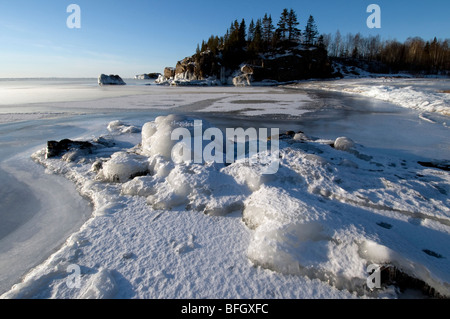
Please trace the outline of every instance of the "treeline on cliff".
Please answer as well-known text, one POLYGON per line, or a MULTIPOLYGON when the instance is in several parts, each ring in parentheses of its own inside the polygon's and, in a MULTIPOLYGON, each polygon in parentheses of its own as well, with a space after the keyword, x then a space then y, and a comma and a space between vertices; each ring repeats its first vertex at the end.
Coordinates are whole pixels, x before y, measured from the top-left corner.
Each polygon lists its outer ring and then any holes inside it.
POLYGON ((312 15, 302 30, 296 12, 292 9, 284 9, 278 21, 274 21, 271 15, 265 14, 263 18, 253 19, 247 24, 244 18, 240 21, 234 20, 223 36, 212 35, 209 39, 197 45, 196 53, 192 56, 179 61, 174 71, 175 78, 182 78, 190 80, 201 79, 212 77, 222 78, 221 82, 239 76, 238 71, 243 70, 242 65, 248 66, 242 73, 246 74, 248 82, 270 80, 282 82, 310 78, 325 78, 332 77, 332 70, 323 41, 323 37, 319 35, 318 28, 312 15))
POLYGON ((273 52, 291 48, 302 44, 308 46, 323 46, 323 37, 319 36, 318 29, 313 17, 314 16, 310 16, 303 31, 299 28, 300 23, 296 13, 293 9, 284 9, 278 21, 275 25, 271 15, 266 14, 262 19, 252 20, 248 25, 244 18, 241 21, 235 20, 223 36, 216 36, 212 35, 208 40, 197 46, 195 58, 199 62, 202 52, 210 51, 216 56, 220 51, 222 58, 223 66, 230 69, 236 68, 243 61, 251 61, 259 58, 259 54, 273 52))
POLYGON ((450 39, 426 41, 417 37, 408 39, 403 43, 393 40, 382 40, 380 36, 364 36, 359 33, 342 36, 338 30, 335 34, 320 34, 312 14, 302 27, 294 9, 284 9, 278 20, 274 21, 271 15, 266 14, 261 18, 248 22, 243 19, 233 21, 223 36, 211 35, 209 39, 197 45, 196 54, 178 62, 176 68, 166 68, 164 77, 191 81, 215 77, 223 83, 230 83, 229 79, 244 76, 247 82, 270 80, 282 82, 312 78, 331 78, 341 76, 340 68, 334 69, 332 61, 345 65, 356 66, 373 73, 396 73, 403 71, 413 73, 450 75, 450 39))

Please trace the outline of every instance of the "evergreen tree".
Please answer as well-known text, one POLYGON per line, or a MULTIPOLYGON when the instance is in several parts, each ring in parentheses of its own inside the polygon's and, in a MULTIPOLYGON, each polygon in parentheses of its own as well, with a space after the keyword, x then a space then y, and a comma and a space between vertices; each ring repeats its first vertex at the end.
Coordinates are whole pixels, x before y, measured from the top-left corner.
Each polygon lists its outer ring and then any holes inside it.
POLYGON ((205 41, 203 40, 202 39, 201 52, 205 52, 207 49, 207 45, 205 41))
POLYGON ((317 42, 318 47, 322 49, 326 49, 326 47, 324 35, 320 35, 317 42))
POLYGON ((213 54, 217 54, 219 49, 219 44, 220 40, 218 36, 211 35, 211 36, 208 40, 207 45, 208 49, 212 51, 213 54))
POLYGON ((242 48, 245 46, 246 42, 246 35, 247 37, 246 30, 247 29, 246 26, 245 19, 242 19, 240 26, 239 24, 238 35, 238 46, 242 48))
POLYGON ((238 46, 239 46, 239 41, 240 25, 239 23, 236 19, 231 25, 228 33, 228 37, 226 41, 225 42, 224 49, 228 50, 228 49, 232 50, 238 46))
POLYGON ((305 28, 305 44, 308 45, 314 45, 317 37, 318 35, 318 30, 314 20, 313 16, 310 15, 309 20, 308 18, 307 24, 305 28))
POLYGON ((252 53, 257 53, 261 52, 263 45, 262 27, 262 23, 261 19, 258 19, 255 26, 253 37, 253 39, 249 46, 250 51, 254 52, 252 53))
POLYGON ((289 13, 288 9, 284 9, 282 13, 279 21, 277 25, 278 27, 276 31, 280 40, 283 41, 287 39, 286 34, 288 31, 288 21, 289 13))
POLYGON ((268 44, 270 44, 272 40, 274 29, 273 23, 271 15, 267 16, 267 14, 266 13, 262 21, 262 30, 263 40, 268 44))
POLYGON ((201 57, 201 53, 200 46, 198 43, 197 46, 195 56, 195 60, 198 61, 199 61, 200 57, 201 57))
POLYGON ((253 37, 255 30, 255 24, 253 19, 252 19, 249 26, 248 31, 248 37, 247 39, 250 43, 253 39, 253 37))
POLYGON ((301 34, 301 31, 297 27, 299 24, 297 17, 297 15, 293 9, 290 9, 287 20, 287 29, 289 36, 288 35, 288 40, 292 42, 298 42, 300 38, 301 34))

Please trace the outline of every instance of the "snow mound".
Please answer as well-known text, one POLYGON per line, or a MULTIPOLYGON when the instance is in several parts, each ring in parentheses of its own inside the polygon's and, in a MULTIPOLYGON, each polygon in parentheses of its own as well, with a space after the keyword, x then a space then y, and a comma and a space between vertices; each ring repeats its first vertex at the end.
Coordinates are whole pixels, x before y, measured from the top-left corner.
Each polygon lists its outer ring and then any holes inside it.
POLYGON ((141 131, 140 128, 136 127, 137 126, 130 125, 118 120, 109 123, 107 127, 108 131, 112 133, 121 134, 129 134, 138 133, 141 131))
POLYGON ((91 277, 85 286, 84 290, 82 290, 78 298, 79 299, 109 299, 113 298, 116 294, 118 290, 117 285, 110 271, 106 269, 100 269, 97 273, 91 276, 91 277))
POLYGON ((98 172, 97 178, 104 181, 113 182, 125 182, 132 179, 137 176, 142 175, 146 175, 148 172, 148 163, 146 158, 135 154, 131 154, 126 152, 118 152, 113 154, 110 160, 103 164, 103 168, 98 172))

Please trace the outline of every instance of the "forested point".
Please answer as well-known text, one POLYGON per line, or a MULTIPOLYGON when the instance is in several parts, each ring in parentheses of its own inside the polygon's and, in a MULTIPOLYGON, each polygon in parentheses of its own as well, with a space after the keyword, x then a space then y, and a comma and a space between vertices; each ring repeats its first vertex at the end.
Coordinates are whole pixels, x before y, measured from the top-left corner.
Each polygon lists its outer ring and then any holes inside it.
POLYGON ((329 58, 333 61, 349 65, 354 65, 373 73, 392 73, 405 72, 421 74, 433 74, 450 75, 450 39, 441 40, 436 38, 426 41, 418 37, 410 37, 403 43, 396 40, 384 40, 379 36, 364 36, 359 33, 342 35, 339 30, 334 34, 321 34, 312 14, 302 29, 296 13, 293 9, 284 9, 277 23, 273 21, 272 16, 267 14, 256 20, 252 19, 248 25, 245 19, 233 21, 223 36, 213 35, 207 40, 198 45, 194 56, 196 61, 200 61, 202 53, 211 52, 215 55, 220 55, 224 68, 237 68, 242 61, 251 62, 256 62, 260 55, 280 52, 300 45, 304 48, 313 47, 327 52, 329 58))
POLYGON ((197 45, 196 56, 198 59, 202 53, 209 51, 216 55, 221 53, 225 68, 234 67, 242 61, 250 61, 258 58, 260 54, 272 53, 302 45, 323 47, 323 37, 319 35, 318 29, 314 20, 313 16, 310 16, 303 33, 299 27, 300 23, 296 13, 293 9, 284 9, 278 22, 275 26, 271 15, 266 14, 263 18, 251 21, 247 28, 247 23, 244 18, 241 21, 235 20, 227 30, 224 36, 217 36, 213 35, 206 41, 202 41, 201 45, 197 45))

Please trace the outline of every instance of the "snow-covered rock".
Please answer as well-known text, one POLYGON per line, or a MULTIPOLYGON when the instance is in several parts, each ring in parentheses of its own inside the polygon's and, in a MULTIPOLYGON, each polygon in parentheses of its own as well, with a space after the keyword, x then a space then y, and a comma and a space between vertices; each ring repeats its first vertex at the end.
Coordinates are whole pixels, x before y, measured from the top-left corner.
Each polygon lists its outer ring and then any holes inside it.
POLYGON ((354 148, 355 146, 355 142, 350 139, 346 137, 340 137, 336 139, 334 143, 334 148, 338 150, 344 151, 348 151, 354 148))
POLYGON ((232 82, 234 86, 251 86, 252 80, 252 75, 250 74, 242 74, 237 76, 232 79, 232 82))
POLYGON ((101 74, 98 79, 98 83, 100 86, 107 85, 127 85, 119 75, 109 75, 101 74))
POLYGON ((131 134, 135 133, 139 133, 141 130, 140 128, 132 125, 127 124, 119 120, 117 120, 109 123, 107 127, 108 131, 112 133, 118 134, 122 134, 131 133, 131 134))
POLYGON ((137 176, 140 176, 148 174, 148 162, 145 157, 134 154, 123 152, 117 152, 112 155, 111 159, 104 163, 102 169, 98 172, 97 178, 104 181, 115 182, 120 182, 122 183, 130 180, 137 176))

